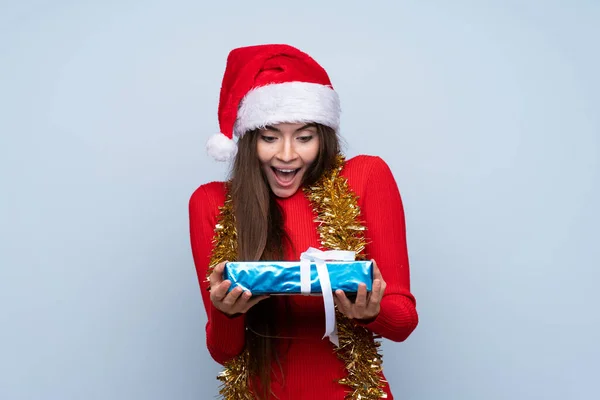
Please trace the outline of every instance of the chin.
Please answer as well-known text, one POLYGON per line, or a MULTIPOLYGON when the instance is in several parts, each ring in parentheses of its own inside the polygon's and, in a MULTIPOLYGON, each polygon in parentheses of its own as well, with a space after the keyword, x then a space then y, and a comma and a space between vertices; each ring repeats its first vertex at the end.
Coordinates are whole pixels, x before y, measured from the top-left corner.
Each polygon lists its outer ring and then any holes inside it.
POLYGON ((280 188, 272 188, 272 190, 275 196, 281 198, 286 198, 290 197, 296 193, 299 188, 300 187, 294 187, 292 188, 288 188, 284 189, 280 188))

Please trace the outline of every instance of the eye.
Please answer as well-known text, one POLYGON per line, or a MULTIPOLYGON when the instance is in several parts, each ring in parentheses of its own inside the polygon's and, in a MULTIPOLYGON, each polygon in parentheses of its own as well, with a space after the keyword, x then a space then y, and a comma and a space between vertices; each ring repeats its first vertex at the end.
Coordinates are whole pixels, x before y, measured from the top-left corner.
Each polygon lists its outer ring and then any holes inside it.
POLYGON ((264 142, 269 143, 273 143, 277 138, 275 136, 271 136, 263 134, 262 136, 261 134, 261 138, 264 142))
POLYGON ((312 135, 306 135, 300 136, 297 138, 300 142, 305 143, 306 143, 313 139, 314 137, 314 135, 310 134, 312 135))

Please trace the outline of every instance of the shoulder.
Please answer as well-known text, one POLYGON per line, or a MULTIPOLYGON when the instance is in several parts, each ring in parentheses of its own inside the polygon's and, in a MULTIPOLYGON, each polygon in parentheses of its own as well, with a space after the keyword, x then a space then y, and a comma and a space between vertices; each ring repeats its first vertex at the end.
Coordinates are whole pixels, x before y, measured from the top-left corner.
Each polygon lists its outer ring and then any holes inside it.
POLYGON ((215 211, 225 203, 226 187, 225 182, 214 181, 201 185, 192 192, 189 201, 190 212, 197 212, 200 210, 206 210, 215 211))
POLYGON ((387 163, 379 156, 367 155, 359 155, 347 160, 342 171, 342 175, 346 177, 351 187, 358 192, 362 192, 369 185, 378 183, 391 184, 396 184, 391 170, 387 163))
POLYGON ((387 164, 382 158, 378 156, 361 154, 346 160, 345 169, 353 169, 376 168, 388 168, 387 164))

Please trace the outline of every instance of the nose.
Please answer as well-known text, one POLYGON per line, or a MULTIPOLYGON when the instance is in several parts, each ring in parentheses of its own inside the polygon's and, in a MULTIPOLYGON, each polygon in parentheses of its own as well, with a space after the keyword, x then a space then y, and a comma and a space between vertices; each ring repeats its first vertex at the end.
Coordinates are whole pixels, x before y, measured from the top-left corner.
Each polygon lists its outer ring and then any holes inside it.
POLYGON ((286 138, 281 141, 281 146, 277 155, 277 158, 283 162, 289 163, 295 160, 298 156, 298 155, 294 146, 293 140, 286 138))

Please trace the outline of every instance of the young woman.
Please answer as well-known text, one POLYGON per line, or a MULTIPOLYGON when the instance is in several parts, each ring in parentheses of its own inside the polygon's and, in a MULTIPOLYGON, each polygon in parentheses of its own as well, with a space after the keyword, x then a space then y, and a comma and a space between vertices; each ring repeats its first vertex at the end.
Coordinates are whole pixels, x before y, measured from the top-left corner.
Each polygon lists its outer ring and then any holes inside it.
POLYGON ((208 321, 206 328, 207 347, 214 360, 226 367, 219 378, 222 382, 221 393, 226 399, 393 399, 384 377, 376 337, 382 337, 397 342, 404 341, 416 328, 418 321, 414 297, 411 293, 402 201, 392 172, 381 158, 363 155, 347 160, 341 155, 338 136, 340 121, 339 99, 325 70, 310 56, 289 45, 260 45, 234 49, 229 55, 221 89, 219 115, 221 133, 210 138, 206 149, 217 161, 233 160, 230 179, 226 182, 213 182, 200 186, 192 195, 189 203, 191 245, 208 321), (323 298, 319 296, 255 296, 238 288, 229 291, 232 282, 222 279, 225 261, 287 260, 296 262, 309 247, 325 250, 355 250, 358 259, 374 260, 372 291, 367 292, 365 284, 360 284, 354 297, 338 291, 334 294, 340 346, 322 338, 325 327, 323 298))

